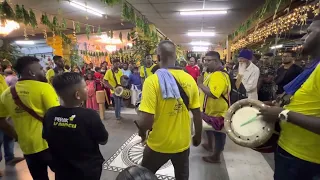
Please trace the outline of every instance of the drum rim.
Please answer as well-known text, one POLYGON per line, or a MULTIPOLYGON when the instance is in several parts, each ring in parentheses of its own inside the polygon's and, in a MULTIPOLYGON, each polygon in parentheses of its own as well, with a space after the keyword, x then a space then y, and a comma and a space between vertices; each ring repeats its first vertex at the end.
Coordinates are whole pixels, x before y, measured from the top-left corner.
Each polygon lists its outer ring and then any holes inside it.
POLYGON ((266 125, 264 131, 267 131, 258 136, 260 138, 256 138, 257 134, 255 134, 251 136, 243 136, 248 140, 245 140, 241 138, 233 131, 232 126, 232 122, 231 120, 234 113, 235 112, 239 109, 244 106, 252 105, 260 109, 264 107, 266 105, 260 101, 252 99, 242 99, 233 104, 228 110, 226 114, 224 122, 224 126, 229 137, 232 141, 239 145, 246 147, 253 148, 258 147, 266 143, 271 137, 273 133, 275 123, 266 122, 266 125))
POLYGON ((121 86, 119 86, 115 88, 114 94, 117 96, 121 96, 124 90, 125 89, 121 86), (121 89, 120 93, 117 92, 117 89, 121 89))

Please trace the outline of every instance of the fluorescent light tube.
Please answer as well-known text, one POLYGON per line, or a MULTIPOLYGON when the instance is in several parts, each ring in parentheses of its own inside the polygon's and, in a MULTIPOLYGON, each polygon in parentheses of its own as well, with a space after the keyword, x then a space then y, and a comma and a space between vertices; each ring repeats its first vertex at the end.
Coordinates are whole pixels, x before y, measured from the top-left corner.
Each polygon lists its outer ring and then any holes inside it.
POLYGON ((15 41, 16 44, 23 45, 34 45, 35 44, 34 41, 15 41))
POLYGON ((191 42, 190 45, 197 46, 208 46, 212 44, 209 42, 205 42, 199 41, 197 42, 191 42))
POLYGON ((225 10, 197 10, 193 11, 180 11, 180 15, 214 15, 223 14, 227 14, 227 11, 225 10))
POLYGON ((283 44, 278 45, 272 46, 271 45, 270 49, 278 49, 283 47, 283 44))
POLYGON ((193 46, 193 51, 202 52, 208 51, 208 47, 203 47, 199 46, 197 47, 196 45, 194 48, 193 46))
POLYGON ((202 36, 208 36, 206 37, 211 36, 215 36, 215 33, 213 32, 188 32, 187 35, 190 36, 199 36, 197 37, 202 36))
POLYGON ((87 6, 84 4, 74 1, 70 1, 70 5, 72 5, 72 6, 87 12, 100 17, 103 17, 104 13, 94 8, 87 6))

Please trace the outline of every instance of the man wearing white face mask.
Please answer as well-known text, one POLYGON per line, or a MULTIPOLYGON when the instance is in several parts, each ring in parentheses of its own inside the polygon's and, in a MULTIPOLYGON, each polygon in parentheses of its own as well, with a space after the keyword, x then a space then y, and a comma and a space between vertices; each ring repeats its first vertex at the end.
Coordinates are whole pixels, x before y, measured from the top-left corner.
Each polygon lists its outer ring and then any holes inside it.
POLYGON ((250 99, 258 99, 257 86, 258 81, 260 73, 260 71, 258 67, 251 62, 253 55, 252 51, 251 51, 247 49, 244 49, 240 51, 238 59, 239 63, 239 70, 237 78, 237 82, 239 83, 241 82, 245 88, 246 89, 247 97, 250 99))

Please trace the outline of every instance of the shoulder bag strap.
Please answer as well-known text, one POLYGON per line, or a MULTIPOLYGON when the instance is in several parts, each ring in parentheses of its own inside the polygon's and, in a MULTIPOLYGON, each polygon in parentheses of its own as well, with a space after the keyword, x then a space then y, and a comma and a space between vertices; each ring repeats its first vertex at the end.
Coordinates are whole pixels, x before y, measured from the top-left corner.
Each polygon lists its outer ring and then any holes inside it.
POLYGON ((181 86, 178 82, 176 78, 172 75, 174 78, 178 87, 181 98, 182 98, 185 105, 188 110, 189 110, 189 98, 181 86))
POLYGON ((36 113, 35 111, 28 107, 24 104, 23 103, 17 93, 15 86, 11 86, 10 89, 10 91, 12 95, 13 101, 14 99, 15 104, 27 112, 36 119, 42 122, 43 122, 43 118, 36 113))
MULTIPOLYGON (((113 76, 113 77, 116 83, 116 86, 119 86, 117 79, 115 75, 115 72, 112 70, 111 69, 113 76)), ((119 71, 119 70, 118 69, 118 71, 119 71)))
POLYGON ((143 66, 144 68, 145 79, 146 79, 148 75, 147 76, 146 66, 143 66))

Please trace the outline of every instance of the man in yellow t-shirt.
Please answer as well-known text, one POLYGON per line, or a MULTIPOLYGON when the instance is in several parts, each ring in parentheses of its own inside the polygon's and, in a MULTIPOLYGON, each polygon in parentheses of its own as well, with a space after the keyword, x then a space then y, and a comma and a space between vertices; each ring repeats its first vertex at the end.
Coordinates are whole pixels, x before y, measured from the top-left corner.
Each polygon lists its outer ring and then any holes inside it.
MULTIPOLYGON (((177 80, 190 102, 186 105, 182 98, 177 99, 173 98, 168 98, 164 99, 159 82, 158 74, 151 75, 146 79, 142 93, 142 99, 139 110, 140 110, 140 119, 137 123, 139 128, 139 135, 145 140, 145 131, 152 129, 152 130, 147 139, 147 145, 144 151, 143 156, 142 165, 154 173, 164 164, 170 159, 174 165, 175 171, 175 176, 177 180, 188 179, 189 175, 189 150, 191 139, 191 123, 188 108, 192 111, 194 117, 193 121, 195 125, 195 135, 193 138, 193 143, 196 147, 201 143, 202 124, 200 115, 199 92, 196 84, 192 77, 181 69, 169 69, 169 73, 177 80)), ((166 41, 159 42, 157 53, 161 60, 160 65, 161 68, 165 68, 174 67, 176 58, 175 53, 175 45, 170 41, 166 41)), ((181 91, 179 90, 181 97, 183 97, 181 91)))
MULTIPOLYGON (((47 167, 51 165, 50 156, 47 143, 42 137, 42 122, 31 115, 18 105, 16 105, 13 99, 9 87, 2 94, 0 98, 0 130, 18 140, 18 142, 24 154, 28 167, 33 179, 48 179, 47 167), (12 117, 14 128, 6 122, 6 117, 12 117)), ((39 64, 39 60, 34 57, 29 57, 25 56, 18 59, 14 68, 21 77, 15 86, 18 96, 23 104, 31 109, 41 117, 43 117, 47 110, 52 107, 60 105, 55 91, 51 85, 46 82, 46 78, 44 74, 42 66, 39 64)))
POLYGON ((145 60, 145 65, 140 67, 140 75, 142 84, 144 83, 145 79, 153 74, 152 71, 153 67, 157 64, 153 64, 152 57, 151 55, 146 55, 145 60))
POLYGON ((309 27, 308 29, 308 33, 303 46, 303 52, 313 56, 314 60, 307 69, 303 72, 294 80, 286 86, 284 88, 285 92, 292 95, 289 104, 285 105, 284 108, 276 107, 266 107, 260 111, 266 121, 280 121, 281 129, 280 136, 277 149, 275 153, 275 169, 274 180, 309 180, 318 179, 320 176, 320 96, 320 67, 319 63, 320 55, 320 16, 317 16, 309 27))
MULTIPOLYGON (((231 89, 231 85, 229 77, 227 73, 223 68, 219 53, 215 51, 210 51, 205 54, 205 59, 207 67, 207 71, 210 72, 206 77, 206 80, 202 75, 198 80, 198 85, 200 89, 200 102, 203 119, 210 118, 214 117, 216 121, 219 121, 223 123, 225 113, 227 112, 229 105, 229 94, 231 89)), ((208 142, 207 144, 203 144, 203 147, 208 151, 213 153, 212 155, 207 157, 203 157, 203 160, 209 163, 220 163, 220 159, 222 151, 224 150, 224 146, 226 141, 226 134, 221 132, 213 131, 206 131, 208 142), (213 140, 215 144, 213 148, 213 140)))
POLYGON ((68 71, 64 69, 64 62, 62 57, 60 56, 54 56, 53 59, 56 66, 55 68, 51 69, 48 70, 46 74, 46 78, 49 83, 51 84, 52 80, 55 75, 62 74, 63 72, 67 72, 68 71))
MULTIPOLYGON (((119 59, 114 59, 113 61, 113 65, 112 69, 107 70, 107 71, 104 77, 104 84, 111 90, 112 96, 114 100, 115 114, 117 120, 119 120, 121 119, 121 104, 122 100, 121 96, 116 96, 114 93, 114 91, 116 87, 121 85, 120 82, 122 75, 123 77, 123 72, 119 69, 120 61, 119 59)), ((119 122, 121 121, 117 121, 119 122)))

